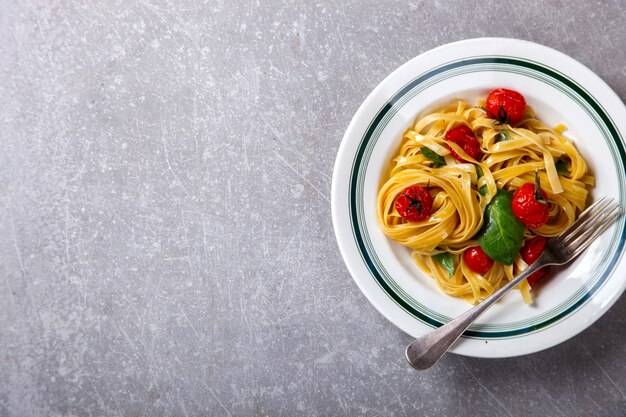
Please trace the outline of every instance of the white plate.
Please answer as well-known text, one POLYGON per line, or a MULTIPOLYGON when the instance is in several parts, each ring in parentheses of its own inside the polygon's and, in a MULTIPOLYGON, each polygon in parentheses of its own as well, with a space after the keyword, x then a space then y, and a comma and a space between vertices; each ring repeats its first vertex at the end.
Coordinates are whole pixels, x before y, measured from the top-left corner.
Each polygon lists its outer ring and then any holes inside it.
MULTIPOLYGON (((593 72, 573 59, 553 49, 525 41, 496 38, 483 38, 452 43, 422 54, 397 69, 375 88, 356 113, 343 138, 334 169, 332 188, 332 211, 334 228, 342 255, 356 283, 372 304, 388 319, 405 332, 415 337, 421 335, 459 315, 470 307, 466 302, 440 293, 434 282, 416 267, 410 257, 410 250, 388 239, 379 228, 376 219, 376 197, 383 169, 397 149, 402 135, 419 114, 457 98, 474 103, 494 88, 503 87, 520 91, 541 120, 550 125, 565 123, 570 129, 564 133, 572 138, 596 177, 597 184, 591 193, 593 199, 606 195, 617 198, 624 207, 626 197, 625 162, 626 108, 616 94, 593 72)), ((505 357, 527 354, 553 346, 572 337, 593 323, 620 297, 626 285, 624 270, 626 261, 622 256, 626 233, 625 221, 623 217, 573 263, 553 274, 553 278, 538 290, 534 306, 524 304, 518 291, 512 291, 473 325, 452 349, 455 353, 480 357, 505 357)))

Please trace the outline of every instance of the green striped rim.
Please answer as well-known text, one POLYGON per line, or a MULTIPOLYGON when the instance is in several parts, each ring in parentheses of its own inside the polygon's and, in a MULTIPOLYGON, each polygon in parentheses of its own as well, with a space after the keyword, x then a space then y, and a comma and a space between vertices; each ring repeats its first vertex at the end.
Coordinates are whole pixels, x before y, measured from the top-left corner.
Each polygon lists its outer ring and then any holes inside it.
MULTIPOLYGON (((438 327, 451 319, 424 306, 412 298, 395 282, 384 268, 372 246, 364 219, 364 205, 362 200, 365 174, 370 156, 375 144, 386 125, 402 106, 422 91, 444 79, 470 72, 490 70, 515 73, 536 79, 557 88, 579 104, 589 115, 603 134, 619 172, 620 203, 623 203, 624 162, 626 155, 621 138, 613 122, 596 100, 578 84, 564 75, 538 63, 517 58, 499 56, 471 58, 447 63, 413 79, 398 91, 378 112, 368 127, 358 147, 351 171, 349 199, 350 215, 353 234, 364 263, 380 287, 398 306, 417 319, 433 327, 438 327)), ((626 235, 624 220, 620 220, 609 249, 591 277, 579 290, 562 303, 541 315, 515 323, 474 325, 464 334, 469 337, 486 338, 510 338, 545 329, 579 309, 593 296, 611 274, 621 255, 626 235)))
MULTIPOLYGON (((530 77, 546 83, 558 89, 566 94, 583 108, 596 124, 598 128, 602 131, 606 141, 611 142, 609 133, 602 124, 577 96, 561 89, 559 85, 553 82, 551 78, 543 76, 539 77, 525 69, 520 70, 515 67, 511 68, 502 68, 488 64, 477 64, 471 66, 453 70, 437 76, 413 89, 394 105, 391 110, 380 123, 374 133, 373 140, 369 143, 365 153, 364 165, 367 167, 375 142, 386 125, 402 106, 415 96, 430 86, 445 79, 471 72, 494 70, 511 72, 530 77)), ((524 320, 512 323, 488 325, 490 324, 475 325, 472 329, 479 329, 484 330, 493 329, 508 330, 534 324, 560 313, 569 307, 588 291, 599 277, 603 271, 596 269, 594 274, 573 294, 559 305, 540 315, 524 320)), ((388 284, 408 302, 425 313, 440 321, 447 321, 451 319, 427 308, 409 295, 397 284, 383 266, 374 250, 370 250, 373 259, 378 268, 383 274, 388 284)), ((365 241, 368 247, 373 247, 367 231, 367 225, 363 223, 365 241)), ((365 174, 359 178, 359 197, 363 195, 364 181, 365 174)), ((356 204, 361 208, 359 212, 360 219, 364 219, 364 210, 361 198, 356 204)), ((615 152, 611 152, 615 163, 622 177, 623 172, 618 163, 615 152)), ((603 265, 611 252, 607 251, 598 265, 603 265)), ((616 245, 613 239, 612 246, 616 245)))

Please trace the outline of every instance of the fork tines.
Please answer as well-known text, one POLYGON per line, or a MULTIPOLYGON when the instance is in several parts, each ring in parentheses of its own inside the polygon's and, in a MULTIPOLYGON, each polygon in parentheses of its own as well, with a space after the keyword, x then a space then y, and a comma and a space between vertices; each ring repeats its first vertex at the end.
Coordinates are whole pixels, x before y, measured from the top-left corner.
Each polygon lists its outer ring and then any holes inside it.
POLYGON ((620 216, 622 211, 621 207, 615 200, 606 197, 602 197, 582 213, 576 221, 557 238, 555 243, 562 247, 574 256, 584 249, 615 221, 620 216))

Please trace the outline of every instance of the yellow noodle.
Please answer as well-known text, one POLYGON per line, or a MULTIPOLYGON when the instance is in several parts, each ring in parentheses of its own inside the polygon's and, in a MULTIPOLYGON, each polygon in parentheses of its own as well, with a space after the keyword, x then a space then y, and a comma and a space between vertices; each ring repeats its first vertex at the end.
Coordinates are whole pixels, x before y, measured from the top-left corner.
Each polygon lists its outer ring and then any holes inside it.
MULTIPOLYGON (((484 209, 498 189, 514 191, 525 183, 534 183, 536 172, 550 204, 549 221, 541 227, 525 230, 525 240, 537 236, 556 237, 570 226, 585 207, 589 189, 594 186, 595 180, 588 172, 587 164, 570 139, 561 134, 568 128, 561 124, 551 128, 536 118, 532 109, 528 107, 523 120, 515 127, 498 123, 487 117, 485 110, 462 101, 457 102, 417 119, 412 128, 403 135, 402 142, 392 161, 388 176, 381 185, 377 201, 378 222, 387 236, 412 249, 412 258, 421 270, 433 278, 443 292, 475 304, 487 297, 528 266, 518 255, 513 265, 504 265, 497 263, 483 276, 471 271, 463 260, 462 253, 468 248, 477 245, 476 236, 482 226, 484 209), (408 222, 402 219, 395 208, 396 198, 408 187, 414 185, 427 187, 434 201, 431 216, 423 222, 408 222), (470 127, 481 145, 481 156, 475 161, 457 145, 445 140, 446 131, 463 124, 470 127), (434 254, 449 252, 453 254, 455 269, 451 277, 445 268, 433 259, 434 254), (435 169, 433 161, 423 155, 422 147, 426 147, 446 159, 446 165, 435 169), (567 175, 558 174, 557 161, 567 166, 567 175), (468 162, 460 163, 451 156, 450 148, 468 162), (504 129, 510 140, 501 140, 501 133, 504 129), (477 166, 483 171, 480 179, 477 166), (478 192, 484 185, 486 192, 478 192)), ((530 286, 525 280, 519 287, 525 303, 532 302, 530 286)))

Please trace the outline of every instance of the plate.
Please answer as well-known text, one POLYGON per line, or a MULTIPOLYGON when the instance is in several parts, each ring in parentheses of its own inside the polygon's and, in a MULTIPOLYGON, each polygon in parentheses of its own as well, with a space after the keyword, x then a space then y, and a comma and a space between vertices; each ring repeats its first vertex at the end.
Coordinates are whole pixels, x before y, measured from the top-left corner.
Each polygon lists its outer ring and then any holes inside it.
MULTIPOLYGON (((376 197, 386 165, 399 146, 402 135, 413 123, 417 116, 458 98, 474 103, 494 88, 503 87, 520 91, 541 120, 550 125, 563 123, 569 127, 565 134, 573 140, 595 176, 597 184, 591 192, 591 201, 606 195, 617 199, 623 207, 626 199, 626 155, 624 141, 626 130, 626 107, 612 89, 589 69, 573 59, 553 49, 526 41, 498 38, 479 38, 448 44, 425 53, 402 65, 377 86, 360 107, 348 127, 338 152, 332 183, 332 218, 339 249, 353 278, 368 300, 389 320, 409 335, 417 337, 447 322, 471 307, 465 301, 442 294, 433 280, 420 271, 410 258, 410 250, 388 239, 379 228, 376 218, 376 197)), ((525 305, 518 290, 509 293, 470 327, 452 349, 454 353, 479 357, 507 357, 527 354, 551 347, 572 337, 592 324, 620 297, 626 286, 626 276, 614 272, 626 268, 623 250, 626 234, 625 221, 623 217, 598 238, 575 262, 559 270, 536 292, 534 305, 525 305)))

